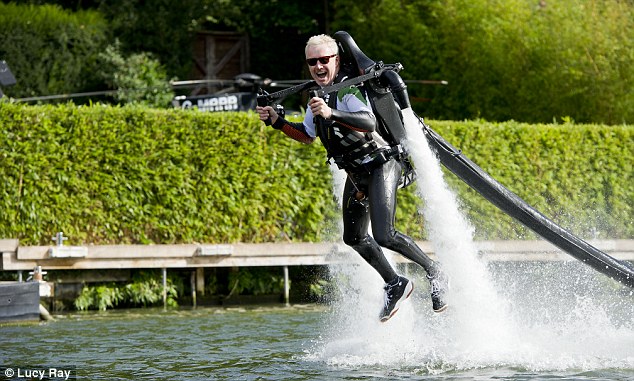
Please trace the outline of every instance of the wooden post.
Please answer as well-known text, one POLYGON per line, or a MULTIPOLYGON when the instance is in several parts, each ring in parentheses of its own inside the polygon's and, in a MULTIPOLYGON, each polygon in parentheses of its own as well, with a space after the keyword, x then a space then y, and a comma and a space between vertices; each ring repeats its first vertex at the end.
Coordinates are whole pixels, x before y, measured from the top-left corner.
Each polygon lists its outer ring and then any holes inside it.
POLYGON ((284 272, 284 297, 285 303, 288 307, 290 305, 289 300, 289 293, 290 289, 289 280, 289 275, 288 266, 284 266, 283 268, 284 272))
POLYGON ((205 273, 205 269, 202 267, 200 267, 196 269, 196 292, 201 294, 201 296, 205 296, 205 279, 204 277, 205 273))
POLYGON ((190 280, 192 303, 193 308, 197 308, 196 293, 196 271, 192 271, 191 273, 190 280))
POLYGON ((167 270, 166 268, 162 268, 162 273, 163 299, 164 309, 168 308, 167 307, 167 270))

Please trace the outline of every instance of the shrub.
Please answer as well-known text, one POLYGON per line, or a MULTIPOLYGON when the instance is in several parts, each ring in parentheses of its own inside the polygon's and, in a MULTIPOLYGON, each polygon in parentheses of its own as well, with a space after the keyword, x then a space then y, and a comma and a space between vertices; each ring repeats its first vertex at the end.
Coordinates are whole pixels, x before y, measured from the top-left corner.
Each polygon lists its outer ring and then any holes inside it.
POLYGON ((0 1, 0 59, 6 60, 17 80, 17 85, 2 90, 8 95, 15 98, 72 93, 86 90, 95 84, 96 61, 97 53, 102 50, 107 39, 107 24, 97 11, 84 11, 73 13, 54 5, 17 5, 13 3, 5 4, 0 1))
MULTIPOLYGON (((82 310, 97 309, 101 311, 119 306, 125 306, 144 307, 160 305, 163 303, 163 287, 159 280, 157 271, 152 271, 142 270, 133 277, 132 281, 126 284, 115 283, 113 282, 101 284, 85 285, 78 297, 74 301, 75 309, 82 310)), ((182 289, 182 284, 178 287, 179 279, 177 280, 170 274, 167 279, 166 295, 167 297, 166 302, 168 306, 173 307, 177 306, 178 288, 182 289)))
POLYGON ((482 118, 501 121, 513 119, 533 123, 545 123, 567 116, 578 122, 611 124, 634 123, 634 98, 630 86, 634 79, 634 43, 631 37, 634 32, 634 8, 631 3, 615 0, 583 2, 572 0, 549 2, 467 0, 446 0, 439 3, 433 15, 439 20, 437 32, 443 48, 439 50, 438 68, 441 77, 450 82, 441 97, 436 98, 429 111, 430 115, 455 120, 482 118))
POLYGON ((414 106, 418 112, 435 119, 458 120, 482 118, 497 121, 516 120, 531 123, 549 123, 567 116, 578 122, 611 124, 634 123, 634 93, 630 90, 634 76, 634 3, 620 0, 591 1, 563 0, 559 1, 483 0, 388 0, 377 2, 350 0, 336 0, 333 5, 335 18, 332 30, 348 30, 364 52, 376 60, 403 63, 404 69, 401 74, 405 80, 448 80, 448 86, 424 86, 408 83, 414 106))
POLYGON ((49 243, 51 234, 60 231, 80 242, 100 244, 115 243, 241 242, 263 242, 284 239, 315 240, 327 234, 329 214, 334 214, 327 205, 334 205, 320 145, 300 145, 265 126, 251 113, 207 113, 191 110, 156 110, 138 106, 118 107, 99 106, 79 107, 68 104, 55 106, 28 106, 0 103, 0 147, 0 206, 4 212, 0 216, 0 236, 20 238, 22 244, 49 243))
MULTIPOLYGON (((34 106, 0 103, 0 211, 0 236, 19 239, 22 245, 48 244, 52 235, 61 230, 76 243, 92 244, 149 243, 316 241, 338 239, 339 215, 332 192, 331 177, 321 144, 303 145, 262 124, 254 113, 210 113, 181 109, 158 110, 137 106, 115 107, 104 106, 80 107, 72 105, 34 106)), ((634 129, 630 126, 564 124, 532 125, 514 122, 499 123, 431 121, 430 125, 444 138, 507 187, 556 222, 582 236, 634 238, 632 199, 634 195, 631 167, 634 129)), ((477 238, 508 239, 529 234, 456 178, 448 174, 447 181, 455 188, 468 216, 476 228, 477 238)), ((421 203, 414 195, 411 187, 400 193, 396 227, 416 238, 425 238, 424 223, 417 213, 421 203)))
POLYGON ((100 76, 111 89, 116 89, 117 91, 114 97, 117 102, 123 104, 130 103, 162 108, 167 107, 175 96, 169 84, 165 70, 160 63, 148 53, 139 53, 133 54, 125 58, 120 51, 118 43, 107 47, 104 52, 99 54, 100 68, 98 72, 100 76))
POLYGON ((284 288, 284 280, 283 276, 273 273, 269 268, 263 267, 250 267, 248 268, 239 268, 229 274, 229 292, 227 298, 233 295, 264 295, 268 294, 281 293, 284 288))

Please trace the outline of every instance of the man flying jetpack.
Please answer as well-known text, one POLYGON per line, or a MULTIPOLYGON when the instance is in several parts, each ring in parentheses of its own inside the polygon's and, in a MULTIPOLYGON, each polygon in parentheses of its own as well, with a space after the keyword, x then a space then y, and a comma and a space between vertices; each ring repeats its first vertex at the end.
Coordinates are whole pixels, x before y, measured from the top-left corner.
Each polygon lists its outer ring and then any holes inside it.
POLYGON ((429 282, 432 308, 436 312, 442 312, 448 307, 444 296, 449 284, 439 265, 425 254, 412 238, 395 229, 396 196, 397 187, 410 185, 414 171, 400 143, 404 135, 404 128, 396 101, 407 101, 405 86, 397 73, 402 68, 400 64, 389 65, 373 61, 364 55, 346 32, 337 32, 333 37, 322 35, 310 37, 305 48, 306 60, 313 81, 280 92, 259 95, 257 111, 261 120, 295 140, 308 144, 319 138, 326 149, 329 162, 333 162, 347 174, 342 197, 343 241, 359 253, 364 260, 377 271, 384 281, 384 303, 379 315, 380 321, 386 322, 398 311, 400 304, 413 293, 413 282, 398 274, 386 258, 382 248, 386 248, 398 253, 424 268, 429 282), (312 90, 303 123, 289 122, 269 104, 293 91, 312 90), (373 235, 368 233, 371 223, 373 235))
MULTIPOLYGON (((442 164, 485 198, 503 211, 523 224, 562 250, 598 271, 630 287, 634 287, 634 267, 631 263, 617 260, 557 225, 497 181, 446 141, 419 118, 428 142, 442 164)), ((401 144, 406 137, 405 130, 401 116, 401 111, 411 107, 405 85, 396 71, 385 71, 377 79, 367 81, 367 94, 380 123, 396 144, 401 144), (400 109, 396 109, 394 100, 400 109)), ((337 32, 335 36, 344 54, 352 57, 343 61, 351 63, 348 70, 352 71, 356 68, 371 68, 375 63, 362 53, 349 35, 344 32, 337 32)))

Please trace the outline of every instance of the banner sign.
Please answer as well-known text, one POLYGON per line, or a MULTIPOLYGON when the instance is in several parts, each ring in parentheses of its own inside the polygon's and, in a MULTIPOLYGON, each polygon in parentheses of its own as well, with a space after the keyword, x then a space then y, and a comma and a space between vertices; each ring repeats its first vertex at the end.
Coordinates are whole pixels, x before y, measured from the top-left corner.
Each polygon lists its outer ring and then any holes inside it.
POLYGON ((256 94, 248 92, 240 92, 238 93, 231 93, 210 95, 190 96, 177 96, 172 102, 175 107, 185 109, 196 108, 201 111, 212 112, 239 111, 243 111, 254 110, 256 106, 256 94))

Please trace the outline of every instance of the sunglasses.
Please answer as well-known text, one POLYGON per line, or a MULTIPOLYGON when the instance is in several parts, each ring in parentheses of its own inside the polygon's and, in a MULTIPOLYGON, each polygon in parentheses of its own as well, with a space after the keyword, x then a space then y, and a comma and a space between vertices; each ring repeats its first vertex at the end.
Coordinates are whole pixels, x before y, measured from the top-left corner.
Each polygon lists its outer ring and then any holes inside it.
POLYGON ((322 65, 325 65, 329 63, 330 58, 337 56, 339 54, 334 54, 330 56, 325 56, 323 57, 306 59, 307 64, 310 66, 315 66, 317 63, 318 60, 322 65))

